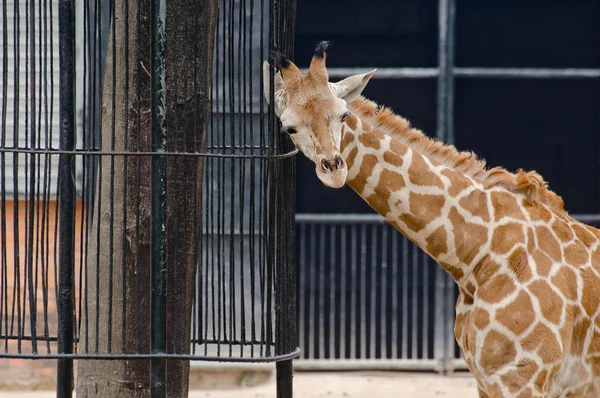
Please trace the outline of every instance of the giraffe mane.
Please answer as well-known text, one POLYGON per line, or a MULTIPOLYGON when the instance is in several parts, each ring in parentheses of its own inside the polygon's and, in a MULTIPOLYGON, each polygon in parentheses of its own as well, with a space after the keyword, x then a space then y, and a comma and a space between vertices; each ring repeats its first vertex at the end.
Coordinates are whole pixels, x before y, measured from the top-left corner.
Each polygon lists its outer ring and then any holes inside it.
POLYGON ((549 189, 548 185, 541 175, 535 171, 525 171, 521 168, 515 173, 510 172, 504 168, 500 167, 486 168, 486 161, 477 157, 472 151, 458 151, 454 145, 447 145, 437 140, 428 137, 421 131, 412 127, 408 120, 396 114, 389 108, 380 106, 374 102, 361 96, 348 104, 351 110, 374 127, 420 153, 437 161, 446 166, 463 173, 486 187, 499 186, 512 192, 522 194, 555 210, 564 211, 564 203, 561 197, 549 189))

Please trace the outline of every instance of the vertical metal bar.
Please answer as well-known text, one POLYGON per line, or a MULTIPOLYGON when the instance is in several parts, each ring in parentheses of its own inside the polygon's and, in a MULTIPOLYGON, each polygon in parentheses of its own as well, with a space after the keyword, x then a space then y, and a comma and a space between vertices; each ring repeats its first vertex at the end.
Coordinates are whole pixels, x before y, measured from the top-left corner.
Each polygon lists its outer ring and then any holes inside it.
MULTIPOLYGON (((152 286, 151 301, 152 305, 151 318, 152 325, 151 340, 152 353, 164 353, 166 349, 166 202, 166 160, 158 153, 166 151, 166 125, 165 121, 166 107, 166 48, 166 0, 152 0, 151 21, 152 29, 151 36, 152 58, 152 151, 156 153, 152 158, 152 201, 151 205, 152 213, 152 286)), ((153 359, 151 367, 151 397, 156 398, 166 396, 166 359, 153 359)))
POLYGON ((351 242, 350 246, 351 254, 350 290, 350 295, 351 299, 350 304, 350 327, 348 331, 350 334, 350 358, 355 359, 358 357, 357 352, 357 335, 359 327, 357 321, 357 317, 359 312, 357 306, 358 306, 357 299, 358 292, 357 275, 358 271, 357 266, 357 250, 361 250, 357 245, 357 224, 352 224, 350 233, 351 235, 351 242))
POLYGON ((419 279, 418 276, 420 269, 418 258, 420 254, 420 250, 416 245, 412 245, 412 259, 411 263, 412 273, 412 279, 411 284, 412 288, 411 309, 411 330, 412 328, 411 337, 411 357, 413 360, 418 359, 418 312, 419 314, 418 306, 419 302, 418 291, 419 293, 418 284, 419 279))
MULTIPOLYGON (((59 261, 59 286, 57 300, 58 322, 58 353, 65 354, 73 354, 74 320, 74 295, 73 288, 74 278, 73 271, 74 267, 75 183, 74 179, 75 173, 74 167, 75 161, 73 154, 61 154, 59 161, 59 222, 60 226, 59 261)), ((70 0, 59 1, 59 29, 60 99, 60 150, 65 151, 73 151, 75 142, 75 103, 74 80, 75 76, 74 37, 75 32, 74 9, 74 2, 70 0)), ((57 361, 57 397, 71 397, 73 388, 73 359, 64 358, 57 361)))
POLYGON ((399 313, 400 309, 399 304, 399 298, 400 290, 398 284, 399 275, 398 268, 403 266, 398 256, 398 239, 402 239, 400 234, 392 233, 392 249, 391 256, 392 262, 389 266, 391 267, 392 271, 391 288, 392 292, 391 331, 391 348, 392 352, 390 358, 395 359, 400 358, 399 350, 400 348, 400 342, 399 313))
MULTIPOLYGON (((306 228, 306 224, 300 224, 300 231, 299 235, 300 245, 300 262, 299 260, 300 285, 298 291, 298 312, 299 314, 298 319, 299 323, 298 336, 301 345, 305 344, 305 332, 307 328, 306 321, 306 313, 307 311, 305 303, 305 298, 306 292, 309 286, 308 283, 308 274, 306 256, 306 243, 307 237, 306 228)), ((302 356, 303 358, 307 358, 306 351, 303 351, 302 356)))
POLYGON ((346 244, 346 232, 348 227, 345 225, 341 225, 340 228, 340 284, 340 315, 339 332, 340 358, 346 359, 347 357, 348 350, 346 342, 348 337, 347 334, 351 328, 346 328, 346 315, 347 311, 346 306, 346 301, 350 290, 347 285, 346 276, 347 263, 346 256, 347 245, 346 244))
POLYGON ((369 349, 366 356, 370 359, 376 359, 376 346, 377 342, 376 335, 377 326, 376 328, 377 299, 383 292, 377 289, 377 272, 380 272, 381 268, 381 264, 377 260, 377 234, 378 224, 373 224, 371 234, 371 243, 369 247, 371 248, 371 270, 370 274, 371 279, 369 288, 370 290, 369 333, 370 336, 369 349))
POLYGON ((323 223, 319 224, 320 231, 319 248, 319 258, 318 262, 319 266, 318 278, 317 280, 319 285, 318 292, 318 303, 315 309, 315 315, 317 318, 318 330, 319 328, 318 337, 314 336, 318 339, 318 359, 323 359, 325 350, 325 336, 324 332, 325 326, 325 313, 323 313, 325 306, 325 298, 327 281, 326 278, 326 268, 325 263, 326 259, 325 255, 326 247, 326 236, 327 224, 323 223))
POLYGON ((366 245, 367 226, 363 224, 361 225, 360 251, 361 255, 360 260, 361 275, 360 276, 360 312, 358 310, 360 322, 359 329, 360 327, 360 336, 359 345, 360 343, 359 357, 362 359, 366 359, 367 331, 366 319, 367 307, 366 299, 367 295, 367 273, 366 266, 367 262, 366 251, 367 243, 366 245))
MULTIPOLYGON (((438 47, 438 60, 439 72, 437 84, 437 138, 451 144, 455 140, 451 129, 452 121, 453 74, 452 76, 454 42, 453 33, 455 0, 439 0, 438 6, 438 32, 439 36, 438 47)), ((449 352, 449 345, 453 345, 452 326, 453 315, 452 308, 447 299, 449 287, 451 280, 441 267, 436 268, 436 283, 435 294, 437 303, 444 303, 437 306, 435 311, 434 354, 435 359, 439 361, 438 370, 442 372, 450 361, 449 352)))
POLYGON ((423 316, 422 329, 422 341, 423 359, 429 359, 429 343, 428 339, 429 323, 429 265, 428 261, 429 257, 425 252, 421 252, 422 260, 421 264, 423 273, 423 286, 421 295, 423 299, 423 311, 422 318, 423 316))
MULTIPOLYGON (((316 273, 316 236, 317 224, 311 224, 310 233, 310 251, 309 255, 311 260, 309 268, 310 278, 308 286, 310 287, 309 294, 309 305, 307 313, 308 317, 308 325, 309 335, 313 342, 317 341, 315 317, 316 318, 318 311, 317 304, 315 299, 316 273)), ((314 344, 312 351, 307 353, 307 357, 311 359, 317 358, 316 353, 316 344, 314 344)))
MULTIPOLYGON (((454 134, 454 74, 453 76, 455 45, 455 18, 456 0, 447 0, 447 35, 446 54, 447 60, 446 64, 447 74, 446 119, 446 139, 449 144, 453 144, 455 139, 454 134)), ((446 343, 446 349, 444 371, 448 372, 452 370, 455 349, 454 324, 455 283, 449 274, 444 272, 445 286, 445 298, 443 301, 446 306, 446 318, 445 323, 446 343)))
POLYGON ((388 262, 388 251, 387 247, 388 233, 387 235, 388 227, 386 224, 381 225, 382 235, 381 243, 382 241, 381 251, 382 255, 381 262, 381 267, 382 269, 380 278, 381 290, 381 305, 379 309, 380 314, 380 330, 379 339, 381 346, 381 359, 388 358, 388 350, 389 344, 388 325, 389 317, 388 317, 390 301, 388 296, 389 292, 388 285, 390 265, 388 262))
POLYGON ((407 304, 408 296, 408 251, 409 247, 407 238, 403 236, 401 239, 402 241, 402 285, 401 289, 402 295, 402 323, 401 321, 402 328, 401 351, 401 358, 408 358, 408 302, 407 304))
POLYGON ((336 298, 338 295, 339 288, 337 286, 336 279, 336 225, 332 224, 330 227, 330 246, 329 244, 330 257, 328 265, 329 271, 329 283, 328 287, 329 291, 329 324, 328 337, 329 355, 327 359, 335 358, 338 351, 339 343, 339 339, 335 338, 338 328, 336 328, 336 315, 339 311, 336 311, 336 298))

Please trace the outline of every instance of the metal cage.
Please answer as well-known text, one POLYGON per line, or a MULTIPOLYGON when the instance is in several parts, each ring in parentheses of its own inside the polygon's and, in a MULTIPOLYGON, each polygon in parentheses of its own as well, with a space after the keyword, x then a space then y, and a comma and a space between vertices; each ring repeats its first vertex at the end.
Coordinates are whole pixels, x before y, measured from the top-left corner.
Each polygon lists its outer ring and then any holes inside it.
POLYGON ((0 8, 0 73, 2 81, 0 128, 0 306, 0 359, 57 359, 57 396, 71 396, 74 386, 74 360, 78 360, 77 392, 83 395, 123 396, 98 374, 117 371, 131 384, 122 388, 153 396, 178 396, 187 389, 188 360, 231 362, 276 362, 278 396, 291 396, 292 359, 300 353, 296 343, 294 230, 295 150, 290 140, 280 134, 273 110, 264 100, 262 66, 270 50, 292 53, 296 1, 224 1, 168 2, 164 0, 35 2, 31 0, 9 0, 0 8))

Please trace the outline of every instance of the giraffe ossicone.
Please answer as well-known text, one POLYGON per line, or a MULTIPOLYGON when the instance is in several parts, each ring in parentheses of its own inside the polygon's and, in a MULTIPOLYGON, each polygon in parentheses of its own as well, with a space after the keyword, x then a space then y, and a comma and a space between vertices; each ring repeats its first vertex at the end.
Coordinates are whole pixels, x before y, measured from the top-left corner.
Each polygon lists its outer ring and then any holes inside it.
MULTIPOLYGON (((273 97, 275 111, 297 148, 315 163, 317 175, 325 185, 338 188, 346 183, 391 224, 439 263, 455 280, 459 288, 456 310, 455 335, 469 369, 477 381, 480 397, 599 397, 600 390, 600 231, 571 218, 563 208, 563 202, 536 172, 511 173, 502 168, 487 169, 484 162, 469 152, 463 152, 428 138, 405 119, 361 96, 362 91, 375 71, 353 76, 336 83, 329 83, 325 62, 327 45, 318 45, 307 73, 303 73, 290 61, 278 54, 276 58, 278 70, 274 78, 273 97)), ((269 65, 264 63, 265 96, 270 100, 269 65)))

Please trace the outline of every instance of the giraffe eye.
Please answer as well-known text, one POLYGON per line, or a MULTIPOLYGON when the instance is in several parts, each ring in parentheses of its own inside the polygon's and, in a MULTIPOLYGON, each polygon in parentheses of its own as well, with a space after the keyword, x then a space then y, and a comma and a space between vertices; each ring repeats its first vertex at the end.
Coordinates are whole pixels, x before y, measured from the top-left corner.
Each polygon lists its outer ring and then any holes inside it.
POLYGON ((292 128, 294 127, 287 126, 283 126, 280 131, 282 132, 280 133, 286 133, 292 135, 297 133, 296 129, 292 128))
POLYGON ((348 112, 344 113, 341 117, 341 122, 343 123, 345 122, 348 115, 350 115, 350 112, 348 112))

